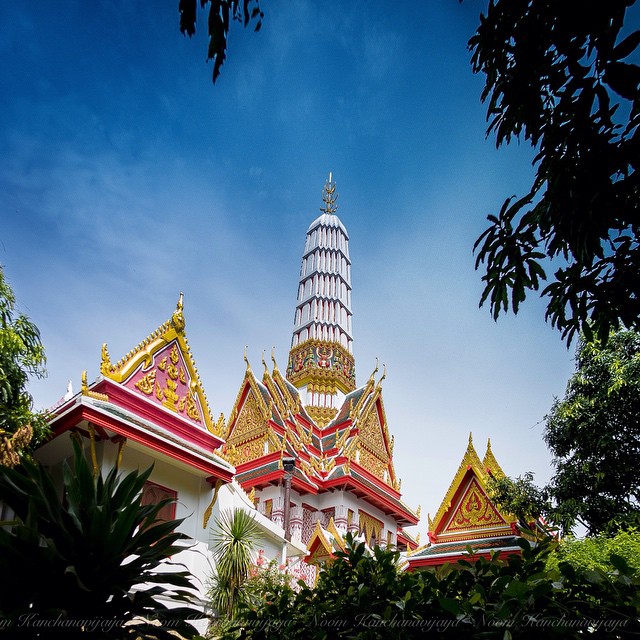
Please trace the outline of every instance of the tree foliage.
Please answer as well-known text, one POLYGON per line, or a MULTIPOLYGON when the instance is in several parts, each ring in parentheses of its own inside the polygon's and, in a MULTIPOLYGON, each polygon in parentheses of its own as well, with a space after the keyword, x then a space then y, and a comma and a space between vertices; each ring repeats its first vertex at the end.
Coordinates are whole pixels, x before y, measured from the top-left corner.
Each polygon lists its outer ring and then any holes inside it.
POLYGON ((576 357, 576 371, 569 381, 564 398, 556 400, 546 420, 545 440, 554 456, 555 474, 548 489, 556 504, 557 517, 565 523, 565 528, 576 520, 582 522, 592 534, 640 522, 640 388, 640 334, 632 331, 621 331, 611 335, 605 346, 598 340, 590 342, 580 340, 576 357))
POLYGON ((588 10, 578 0, 491 0, 470 43, 473 70, 487 75, 482 100, 488 102, 488 132, 495 133, 498 146, 523 138, 534 147, 536 174, 528 195, 507 198, 498 214, 489 216, 490 225, 476 242, 477 266, 486 265, 481 305, 488 299, 494 319, 510 307, 516 313, 529 290, 537 290, 547 277, 545 268, 557 269, 541 294, 548 299, 546 317, 569 342, 578 331, 590 338, 593 331, 603 340, 614 327, 640 328, 640 128, 640 67, 636 64, 640 32, 625 28, 625 20, 636 0, 613 0, 591 3, 588 10))
MULTIPOLYGON (((240 21, 246 28, 251 21, 255 21, 254 31, 259 31, 262 25, 263 13, 260 8, 259 0, 207 0, 200 0, 200 5, 203 9, 209 3, 208 28, 209 42, 207 60, 213 60, 213 69, 212 78, 214 84, 220 73, 221 68, 226 58, 229 28, 232 21, 240 21)), ((198 0, 179 0, 180 24, 180 31, 190 37, 196 33, 197 8, 198 0)))
POLYGON ((45 356, 38 329, 27 316, 16 311, 16 300, 12 289, 5 279, 3 270, 0 266, 0 465, 15 466, 25 450, 40 443, 49 431, 44 415, 33 411, 33 400, 27 389, 29 376, 43 377, 45 373, 45 356))
POLYGON ((534 476, 532 472, 526 472, 525 474, 514 479, 505 476, 497 478, 490 477, 488 484, 489 493, 493 501, 504 510, 516 516, 521 524, 526 525, 542 517, 547 517, 551 509, 551 505, 547 488, 540 488, 533 482, 534 476))
MULTIPOLYGON (((469 557, 456 568, 412 573, 398 571, 399 552, 377 547, 370 554, 364 546, 348 535, 346 551, 337 553, 337 559, 320 573, 316 588, 309 588, 302 583, 299 592, 283 587, 268 595, 260 605, 247 609, 239 626, 244 627, 244 637, 257 640, 350 638, 358 640, 424 638, 483 638, 487 639, 556 637, 569 638, 632 638, 639 631, 638 616, 640 612, 640 579, 619 556, 611 556, 613 571, 575 569, 570 563, 560 563, 556 569, 547 569, 545 563, 557 544, 550 538, 533 547, 525 540, 521 541, 522 555, 513 555, 506 561, 469 557)), ((225 637, 231 638, 239 631, 231 629, 225 637)))
POLYGON ((569 536, 563 539, 559 545, 556 552, 549 556, 547 563, 548 569, 557 569, 562 562, 570 563, 576 570, 601 570, 605 572, 613 572, 616 568, 611 562, 611 556, 621 556, 636 574, 640 574, 640 532, 634 528, 619 532, 613 536, 600 535, 580 539, 569 536))
POLYGON ((41 640, 60 638, 174 638, 173 630, 185 637, 193 637, 196 631, 186 620, 196 617, 194 609, 185 605, 191 601, 192 582, 188 572, 169 562, 170 558, 185 548, 178 543, 188 538, 175 530, 182 520, 159 522, 156 517, 167 501, 141 506, 141 489, 152 471, 134 472, 120 478, 115 468, 104 478, 99 474, 94 475, 78 444, 74 442, 75 456, 73 464, 64 461, 62 472, 63 491, 61 496, 50 472, 40 464, 27 460, 14 469, 0 466, 0 500, 16 513, 13 521, 0 523, 0 573, 5 581, 0 607, 1 626, 13 638, 37 638, 41 640))

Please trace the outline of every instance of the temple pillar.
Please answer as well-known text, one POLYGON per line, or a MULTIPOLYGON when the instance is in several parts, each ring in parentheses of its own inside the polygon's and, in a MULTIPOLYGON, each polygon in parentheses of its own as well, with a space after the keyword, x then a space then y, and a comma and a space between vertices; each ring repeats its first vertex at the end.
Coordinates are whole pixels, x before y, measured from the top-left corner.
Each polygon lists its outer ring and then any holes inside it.
POLYGON ((284 501, 283 497, 279 496, 273 499, 273 505, 272 509, 271 520, 280 527, 284 527, 284 501))
POLYGON ((304 510, 302 506, 295 506, 291 508, 290 520, 290 524, 291 540, 297 542, 302 542, 302 534, 303 514, 304 510))
POLYGON ((348 508, 344 504, 340 504, 335 507, 334 523, 338 531, 342 536, 346 535, 348 528, 348 508))

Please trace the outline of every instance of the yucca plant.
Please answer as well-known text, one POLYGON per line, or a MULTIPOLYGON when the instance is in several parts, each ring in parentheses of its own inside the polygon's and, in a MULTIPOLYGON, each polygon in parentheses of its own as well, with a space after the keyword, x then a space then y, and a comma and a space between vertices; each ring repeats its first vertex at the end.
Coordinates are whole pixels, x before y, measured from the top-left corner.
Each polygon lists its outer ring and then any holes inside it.
POLYGON ((235 509, 222 512, 216 520, 212 534, 213 554, 216 565, 209 592, 213 608, 221 615, 230 620, 236 616, 242 597, 242 589, 248 578, 250 570, 255 561, 256 546, 261 537, 259 527, 255 520, 248 512, 241 509, 235 509))
POLYGON ((0 523, 0 573, 3 583, 0 605, 1 630, 9 630, 10 637, 31 638, 175 638, 170 629, 190 639, 196 635, 194 627, 186 621, 196 613, 188 605, 193 587, 190 574, 180 566, 166 567, 167 561, 185 547, 178 542, 189 539, 175 530, 182 520, 157 522, 158 511, 169 501, 141 506, 141 489, 152 471, 132 472, 121 478, 115 468, 104 479, 100 473, 93 473, 78 442, 74 441, 74 460, 63 464, 62 491, 58 490, 50 472, 40 464, 28 461, 13 469, 0 467, 0 501, 16 512, 14 521, 0 523))

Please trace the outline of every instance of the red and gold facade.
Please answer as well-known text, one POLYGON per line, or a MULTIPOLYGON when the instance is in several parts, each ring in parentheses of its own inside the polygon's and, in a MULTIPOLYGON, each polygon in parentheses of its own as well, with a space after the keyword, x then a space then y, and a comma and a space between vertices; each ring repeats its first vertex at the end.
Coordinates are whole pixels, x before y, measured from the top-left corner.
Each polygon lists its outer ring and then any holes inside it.
POLYGON ((468 556, 470 548, 476 557, 481 556, 487 558, 496 553, 500 556, 520 553, 518 539, 522 534, 518 526, 517 518, 501 509, 493 502, 488 493, 487 484, 490 477, 499 478, 505 476, 494 456, 489 441, 484 457, 480 460, 470 434, 467 448, 452 482, 434 518, 428 517, 428 544, 409 553, 408 560, 410 570, 456 562, 468 556))

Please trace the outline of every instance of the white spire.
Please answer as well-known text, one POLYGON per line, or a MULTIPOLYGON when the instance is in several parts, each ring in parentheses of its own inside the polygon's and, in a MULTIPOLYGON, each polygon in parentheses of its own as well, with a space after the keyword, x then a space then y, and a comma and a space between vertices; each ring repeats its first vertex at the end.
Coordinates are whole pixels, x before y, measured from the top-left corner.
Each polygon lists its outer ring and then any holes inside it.
POLYGON ((335 183, 331 183, 331 173, 323 191, 323 199, 325 203, 324 213, 313 222, 307 230, 305 247, 302 260, 292 343, 292 348, 310 338, 330 342, 336 342, 352 353, 351 268, 348 244, 349 240, 347 230, 335 213, 335 183))
POLYGON ((310 416, 320 425, 325 425, 334 417, 346 394, 355 389, 355 362, 352 354, 351 269, 348 244, 348 233, 337 215, 335 185, 331 173, 323 190, 324 212, 308 227, 301 267, 291 349, 287 371, 287 379, 298 388, 310 416))

